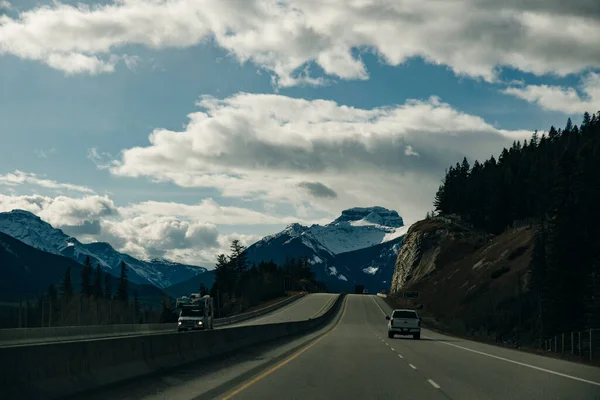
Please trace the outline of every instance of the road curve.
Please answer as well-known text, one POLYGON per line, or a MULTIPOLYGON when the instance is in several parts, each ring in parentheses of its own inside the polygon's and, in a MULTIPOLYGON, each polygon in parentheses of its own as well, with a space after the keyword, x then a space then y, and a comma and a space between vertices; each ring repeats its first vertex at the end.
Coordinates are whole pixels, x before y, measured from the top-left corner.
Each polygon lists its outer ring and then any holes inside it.
POLYGON ((450 337, 424 330, 420 341, 407 338, 388 339, 385 315, 391 311, 385 302, 374 296, 348 296, 344 316, 333 330, 291 361, 273 369, 271 373, 254 378, 225 395, 222 399, 260 399, 271 398, 285 392, 288 399, 369 398, 484 399, 600 399, 600 369, 522 352, 450 337))
POLYGON ((122 386, 98 391, 84 398, 91 400, 110 398, 116 400, 132 398, 148 400, 171 399, 194 400, 221 399, 330 399, 334 398, 397 399, 473 399, 494 400, 517 399, 535 400, 542 399, 600 399, 600 369, 547 357, 455 338, 423 330, 421 340, 399 337, 388 340, 385 315, 392 311, 382 299, 375 296, 349 295, 337 319, 319 331, 275 345, 266 345, 242 351, 231 357, 211 364, 193 366, 166 373, 159 377, 143 378, 122 386))
MULTIPOLYGON (((308 294, 297 300, 293 301, 289 304, 266 314, 235 324, 218 326, 214 329, 225 329, 248 325, 255 325, 305 320, 319 315, 327 309, 327 308, 338 295, 318 293, 320 294, 308 294)), ((5 347, 24 346, 53 343, 96 340, 127 336, 143 336, 169 334, 176 331, 176 324, 172 326, 164 329, 149 331, 93 334, 21 339, 0 341, 0 348, 5 347)))
POLYGON ((256 318, 239 323, 230 325, 229 327, 235 327, 251 325, 259 325, 275 323, 289 322, 306 320, 310 318, 314 318, 320 315, 324 312, 331 306, 338 295, 326 293, 317 293, 306 295, 300 299, 280 309, 256 318))

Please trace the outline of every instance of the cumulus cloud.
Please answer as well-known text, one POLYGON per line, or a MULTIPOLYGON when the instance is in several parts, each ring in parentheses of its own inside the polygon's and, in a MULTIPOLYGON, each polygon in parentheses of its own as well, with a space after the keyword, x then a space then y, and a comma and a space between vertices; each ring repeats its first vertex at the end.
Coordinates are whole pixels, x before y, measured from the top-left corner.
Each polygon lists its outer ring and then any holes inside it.
POLYGON ((273 224, 287 224, 295 222, 315 222, 313 221, 300 221, 297 217, 279 216, 272 214, 268 214, 241 207, 227 206, 222 206, 211 198, 207 198, 196 204, 191 205, 172 202, 166 202, 148 201, 134 204, 120 208, 121 214, 127 218, 131 218, 142 215, 157 217, 175 216, 173 217, 195 220, 204 220, 219 225, 250 225, 273 224))
POLYGON ((85 193, 94 193, 94 191, 88 187, 66 183, 59 183, 53 180, 40 178, 34 173, 27 173, 16 169, 13 173, 8 173, 0 176, 0 185, 17 186, 15 185, 29 184, 36 185, 44 188, 61 190, 61 189, 85 193))
POLYGON ((579 89, 583 96, 575 88, 569 87, 563 87, 544 85, 529 85, 522 87, 510 87, 504 90, 503 93, 515 96, 532 103, 538 104, 542 108, 546 110, 562 112, 568 114, 582 114, 586 112, 594 113, 600 110, 600 74, 594 73, 590 73, 582 79, 579 89))
POLYGON ((63 196, 52 197, 39 195, 15 196, 16 195, 9 196, 0 194, 0 212, 10 211, 14 209, 21 209, 32 212, 49 223, 59 227, 75 225, 81 225, 86 221, 91 221, 107 217, 118 216, 118 211, 112 200, 106 196, 101 196, 95 195, 78 198, 63 196))
POLYGON ((0 17, 0 53, 12 54, 22 58, 41 61, 54 68, 70 73, 101 73, 113 71, 117 62, 122 61, 130 67, 130 59, 117 54, 120 48, 129 45, 140 45, 155 49, 191 47, 209 39, 242 62, 250 61, 271 72, 277 85, 322 84, 324 78, 307 75, 307 67, 314 63, 330 76, 345 79, 368 79, 368 72, 358 53, 372 51, 386 64, 399 65, 411 57, 419 56, 431 63, 449 66, 455 73, 492 81, 498 77, 498 67, 506 66, 537 74, 553 73, 563 75, 597 67, 600 61, 596 38, 600 37, 600 7, 596 0, 573 0, 566 5, 557 0, 540 2, 536 0, 500 2, 489 0, 432 0, 417 2, 410 0, 330 0, 326 1, 228 0, 199 1, 191 0, 119 0, 109 4, 93 6, 81 5, 73 6, 59 3, 22 12, 15 18, 0 17))
POLYGON ((339 205, 347 200, 360 201, 366 185, 373 182, 386 185, 394 179, 422 182, 438 182, 445 168, 466 156, 470 158, 487 158, 515 140, 531 137, 530 131, 510 131, 498 129, 478 117, 460 112, 436 97, 425 100, 410 100, 402 105, 369 109, 354 108, 323 100, 306 100, 277 95, 241 93, 225 99, 203 97, 199 103, 203 110, 188 115, 189 122, 182 132, 158 129, 149 134, 149 146, 126 149, 110 170, 115 175, 134 177, 147 176, 154 180, 172 182, 183 187, 210 187, 220 189, 224 196, 292 203, 299 210, 305 205, 337 214, 339 205), (338 195, 335 204, 327 200, 332 196, 314 196, 322 192, 324 186, 338 195), (306 182, 319 183, 307 186, 306 182))
POLYGON ((6 0, 0 0, 0 11, 3 10, 11 10, 12 8, 12 7, 11 3, 6 0))
POLYGON ((84 242, 103 241, 109 243, 118 250, 143 259, 162 257, 180 262, 209 267, 213 266, 217 254, 228 253, 231 241, 236 238, 248 247, 263 236, 233 233, 220 233, 218 226, 262 225, 272 225, 298 222, 306 224, 323 223, 319 220, 305 220, 289 217, 279 217, 239 207, 222 206, 212 199, 206 199, 195 205, 180 204, 171 202, 146 202, 117 207, 108 196, 87 196, 76 198, 63 196, 53 197, 37 195, 0 195, 0 212, 22 209, 32 212, 47 222, 84 242))

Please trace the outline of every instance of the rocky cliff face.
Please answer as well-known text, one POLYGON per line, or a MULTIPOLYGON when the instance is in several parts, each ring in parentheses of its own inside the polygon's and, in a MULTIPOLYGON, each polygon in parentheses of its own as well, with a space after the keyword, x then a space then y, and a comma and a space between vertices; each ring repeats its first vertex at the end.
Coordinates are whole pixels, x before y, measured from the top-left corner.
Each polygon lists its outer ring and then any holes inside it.
POLYGON ((519 314, 518 305, 527 303, 529 265, 531 259, 533 230, 526 225, 495 236, 477 232, 452 219, 441 218, 420 221, 409 228, 397 257, 390 290, 391 296, 400 296, 403 290, 419 291, 419 300, 409 301, 409 306, 419 307, 422 314, 435 319, 438 328, 461 334, 482 329, 489 333, 493 329, 502 336, 514 329, 514 322, 519 314))
POLYGON ((444 244, 452 241, 457 233, 451 227, 442 221, 432 220, 425 220, 412 225, 404 239, 403 244, 399 251, 395 265, 390 291, 392 295, 398 294, 408 286, 418 282, 425 277, 435 271, 439 255, 444 244))

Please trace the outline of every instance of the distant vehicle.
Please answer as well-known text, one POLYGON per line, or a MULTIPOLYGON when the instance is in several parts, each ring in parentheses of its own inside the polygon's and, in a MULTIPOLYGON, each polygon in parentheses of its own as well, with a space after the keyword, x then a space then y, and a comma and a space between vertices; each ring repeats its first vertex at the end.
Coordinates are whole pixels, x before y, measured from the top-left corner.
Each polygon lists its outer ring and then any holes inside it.
POLYGON ((355 285, 355 294, 359 294, 363 293, 365 289, 364 286, 365 285, 355 285))
POLYGON ((214 311, 213 298, 208 295, 202 296, 199 294, 192 294, 190 297, 184 296, 178 299, 176 307, 180 310, 178 321, 178 332, 190 330, 213 330, 214 311))
POLYGON ((363 292, 363 294, 368 294, 369 293, 367 289, 364 289, 363 292))
POLYGON ((421 325, 421 319, 415 310, 407 309, 394 309, 391 317, 386 315, 386 320, 388 320, 388 338, 393 338, 395 334, 404 335, 412 335, 414 339, 418 340, 420 339, 421 325))

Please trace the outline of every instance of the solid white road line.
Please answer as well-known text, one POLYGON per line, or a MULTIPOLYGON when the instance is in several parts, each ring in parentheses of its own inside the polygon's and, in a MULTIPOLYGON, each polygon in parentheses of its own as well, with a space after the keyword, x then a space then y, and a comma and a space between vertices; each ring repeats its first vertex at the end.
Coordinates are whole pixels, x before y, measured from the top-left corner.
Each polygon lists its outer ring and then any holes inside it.
POLYGON ((534 369, 574 380, 598 386, 600 386, 600 382, 597 382, 569 375, 539 367, 498 356, 490 354, 484 352, 471 349, 451 343, 446 342, 442 340, 436 340, 435 338, 427 337, 426 338, 435 340, 438 342, 467 351, 468 351, 485 356, 511 363, 534 369))
POLYGON ((439 389, 440 389, 440 387, 437 383, 430 379, 428 379, 428 381, 434 388, 439 389))
POLYGON ((387 315, 385 312, 377 302, 373 296, 372 298, 373 302, 374 302, 384 315, 384 316, 388 316, 387 315))
POLYGON ((412 364, 409 364, 410 367, 416 370, 418 368, 412 364))

